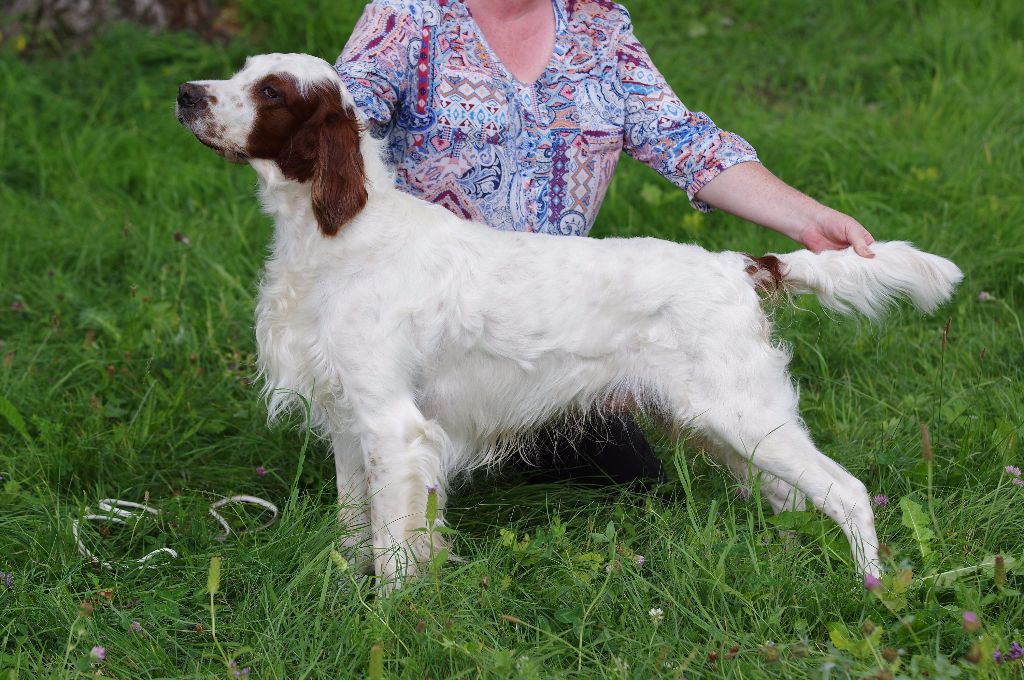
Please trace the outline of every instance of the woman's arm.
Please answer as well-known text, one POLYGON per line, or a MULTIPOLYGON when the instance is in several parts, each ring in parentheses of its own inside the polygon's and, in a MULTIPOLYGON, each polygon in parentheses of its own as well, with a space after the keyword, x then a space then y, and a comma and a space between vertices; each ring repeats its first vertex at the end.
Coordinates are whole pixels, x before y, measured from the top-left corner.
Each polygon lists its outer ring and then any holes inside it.
POLYGON ((720 129, 703 113, 689 111, 676 96, 632 31, 627 14, 615 41, 619 79, 626 96, 624 147, 627 153, 650 166, 686 192, 695 208, 706 211, 714 207, 762 225, 790 237, 815 252, 852 246, 863 257, 874 257, 868 246, 874 239, 855 219, 821 204, 781 181, 760 164, 752 147, 739 136, 720 129))
POLYGON ((422 17, 411 12, 418 5, 388 0, 375 0, 366 6, 346 45, 336 61, 335 68, 360 111, 374 125, 387 126, 407 95, 409 83, 408 47, 410 43, 420 35, 422 17))
POLYGON ((863 257, 874 257, 868 246, 874 241, 870 233, 855 219, 822 204, 790 186, 775 176, 760 163, 751 162, 733 166, 721 172, 698 191, 695 198, 712 206, 764 226, 789 237, 815 252, 851 247, 863 257))
POLYGON ((628 13, 620 8, 620 15, 612 18, 618 24, 611 48, 615 56, 618 80, 624 97, 623 148, 626 153, 651 167, 686 192, 693 206, 700 211, 710 211, 712 207, 695 196, 707 184, 728 168, 757 160, 756 152, 743 138, 718 128, 705 113, 691 111, 682 103, 653 63, 646 50, 633 33, 628 13))

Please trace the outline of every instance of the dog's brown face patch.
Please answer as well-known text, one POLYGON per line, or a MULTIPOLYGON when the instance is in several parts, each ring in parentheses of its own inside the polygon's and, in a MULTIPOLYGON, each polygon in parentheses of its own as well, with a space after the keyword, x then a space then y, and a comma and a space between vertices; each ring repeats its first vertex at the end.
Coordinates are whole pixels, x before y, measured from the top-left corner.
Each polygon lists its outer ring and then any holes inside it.
POLYGON ((297 167, 291 157, 292 141, 307 123, 312 123, 312 119, 320 106, 319 98, 301 94, 295 79, 287 75, 271 74, 253 83, 247 93, 255 110, 254 123, 246 144, 249 157, 279 161, 285 160, 282 170, 289 179, 306 182, 311 176, 311 169, 297 167))
POLYGON ((322 234, 332 236, 363 208, 367 199, 365 171, 359 146, 360 124, 354 112, 343 108, 337 85, 333 83, 317 83, 301 89, 292 77, 273 73, 256 82, 249 91, 256 109, 255 123, 246 144, 249 157, 274 160, 286 178, 299 182, 311 181, 313 206, 322 234))

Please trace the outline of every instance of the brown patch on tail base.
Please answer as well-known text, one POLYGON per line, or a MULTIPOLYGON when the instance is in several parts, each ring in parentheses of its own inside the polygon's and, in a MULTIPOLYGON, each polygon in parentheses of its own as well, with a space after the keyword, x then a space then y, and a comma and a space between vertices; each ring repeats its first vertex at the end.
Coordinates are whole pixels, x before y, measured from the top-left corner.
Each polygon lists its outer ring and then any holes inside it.
POLYGON ((782 263, 776 256, 772 255, 757 257, 744 253, 745 257, 751 261, 744 271, 754 280, 755 289, 771 294, 778 292, 782 287, 783 278, 782 263))

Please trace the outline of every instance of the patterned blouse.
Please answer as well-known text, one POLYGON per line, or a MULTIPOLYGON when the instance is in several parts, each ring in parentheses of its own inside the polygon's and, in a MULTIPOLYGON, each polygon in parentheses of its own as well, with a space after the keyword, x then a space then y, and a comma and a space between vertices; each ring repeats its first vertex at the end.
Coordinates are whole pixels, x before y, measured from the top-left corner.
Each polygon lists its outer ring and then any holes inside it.
POLYGON ((545 72, 532 84, 517 82, 491 50, 463 0, 371 0, 335 67, 367 119, 373 135, 386 140, 388 160, 396 170, 398 187, 467 218, 478 220, 498 229, 584 235, 590 231, 622 150, 647 164, 686 191, 694 207, 710 210, 693 195, 728 166, 757 159, 754 149, 739 136, 719 129, 705 114, 688 110, 677 98, 634 35, 627 10, 608 0, 552 0, 557 28, 553 53, 545 72))

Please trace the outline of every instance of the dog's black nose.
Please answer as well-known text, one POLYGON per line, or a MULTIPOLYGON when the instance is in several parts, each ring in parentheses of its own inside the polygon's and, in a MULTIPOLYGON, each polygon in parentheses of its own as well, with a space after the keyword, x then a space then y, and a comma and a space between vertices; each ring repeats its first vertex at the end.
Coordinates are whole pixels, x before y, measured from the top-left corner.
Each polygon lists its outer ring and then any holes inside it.
POLYGON ((195 107, 207 99, 207 93, 205 87, 194 83, 185 83, 180 86, 177 98, 177 102, 180 107, 190 109, 195 107))

